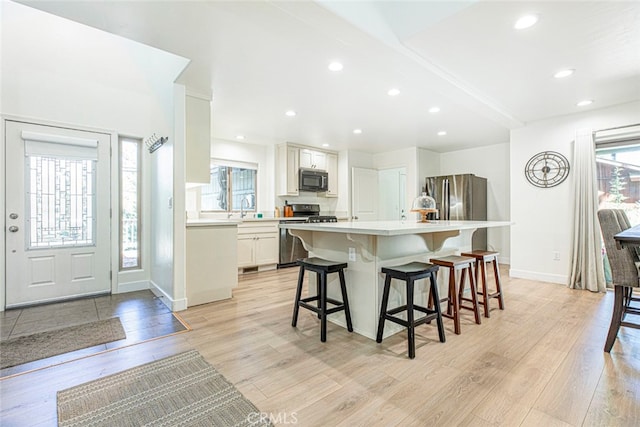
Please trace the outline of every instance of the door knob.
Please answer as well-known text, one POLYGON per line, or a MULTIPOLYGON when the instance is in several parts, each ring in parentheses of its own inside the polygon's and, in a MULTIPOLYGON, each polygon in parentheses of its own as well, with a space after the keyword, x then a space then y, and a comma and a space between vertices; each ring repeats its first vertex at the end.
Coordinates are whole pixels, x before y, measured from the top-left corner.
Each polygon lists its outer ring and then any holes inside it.
POLYGON ((14 233, 18 231, 20 229, 16 226, 11 226, 7 229, 11 232, 15 232, 14 233))
POLYGON ((14 213, 12 213, 9 215, 10 219, 14 219, 14 220, 18 218, 18 214, 14 213))

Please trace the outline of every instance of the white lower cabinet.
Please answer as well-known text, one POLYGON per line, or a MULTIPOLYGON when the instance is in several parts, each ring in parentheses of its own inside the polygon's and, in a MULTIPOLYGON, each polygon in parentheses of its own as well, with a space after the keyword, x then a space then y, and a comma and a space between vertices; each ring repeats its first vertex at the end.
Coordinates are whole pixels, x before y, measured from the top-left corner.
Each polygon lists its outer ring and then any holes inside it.
POLYGON ((222 226, 210 225, 188 225, 186 229, 186 285, 187 307, 207 303, 232 297, 232 289, 237 286, 236 255, 240 252, 235 249, 237 238, 237 228, 235 224, 222 226))
POLYGON ((237 249, 238 267, 241 272, 251 269, 257 268, 259 270, 272 269, 277 267, 279 253, 278 226, 278 221, 257 221, 255 222, 246 222, 238 226, 238 238, 237 249))

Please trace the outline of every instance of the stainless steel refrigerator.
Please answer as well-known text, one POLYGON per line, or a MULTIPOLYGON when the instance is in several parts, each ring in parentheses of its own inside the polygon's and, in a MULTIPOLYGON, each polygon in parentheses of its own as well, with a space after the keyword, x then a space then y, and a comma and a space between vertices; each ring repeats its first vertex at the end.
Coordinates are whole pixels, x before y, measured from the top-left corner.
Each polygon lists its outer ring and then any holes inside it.
MULTIPOLYGON (((428 195, 434 198, 436 202, 437 214, 430 214, 430 219, 451 220, 487 220, 487 179, 470 174, 426 177, 426 191, 428 195)), ((472 250, 487 250, 487 229, 483 228, 475 231, 472 238, 472 250)))

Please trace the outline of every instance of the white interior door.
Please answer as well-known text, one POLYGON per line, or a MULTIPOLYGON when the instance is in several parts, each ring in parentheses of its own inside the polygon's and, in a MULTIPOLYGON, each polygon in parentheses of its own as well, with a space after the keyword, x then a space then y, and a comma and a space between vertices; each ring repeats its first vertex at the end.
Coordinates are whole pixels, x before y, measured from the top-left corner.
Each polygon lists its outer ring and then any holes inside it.
POLYGON ((356 168, 352 168, 352 220, 373 221, 378 219, 378 173, 375 169, 356 168))
POLYGON ((401 220, 403 216, 407 216, 406 195, 406 173, 405 168, 397 168, 393 169, 378 170, 379 200, 384 202, 378 204, 378 220, 401 220))
POLYGON ((12 307, 110 292, 110 135, 7 120, 5 130, 6 152, 6 220, 6 307, 12 307))

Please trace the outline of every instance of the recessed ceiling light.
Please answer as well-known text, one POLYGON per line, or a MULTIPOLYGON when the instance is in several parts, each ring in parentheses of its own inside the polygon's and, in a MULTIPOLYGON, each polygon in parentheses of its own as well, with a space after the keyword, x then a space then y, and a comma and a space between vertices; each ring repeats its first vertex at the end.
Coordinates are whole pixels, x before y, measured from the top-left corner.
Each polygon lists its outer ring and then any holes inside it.
POLYGON ((567 77, 571 75, 575 72, 575 69, 563 69, 565 70, 561 70, 554 74, 554 77, 557 78, 562 78, 567 77))
POLYGON ((536 15, 530 14, 532 15, 527 15, 523 16, 517 20, 514 26, 514 28, 519 30, 528 28, 534 25, 538 22, 538 16, 536 15))
POLYGON ((244 135, 238 135, 237 134, 236 139, 240 140, 244 140, 245 136, 244 138, 244 135))
POLYGON ((440 108, 438 107, 433 107, 428 110, 430 114, 431 113, 436 113, 440 111, 440 108))
POLYGON ((400 94, 400 91, 398 89, 394 88, 388 91, 388 95, 391 96, 396 96, 400 94))
POLYGON ((361 134, 362 132, 362 130, 360 129, 354 129, 353 132, 355 134, 361 134))
POLYGON ((286 112, 285 115, 289 117, 293 117, 297 115, 296 111, 290 110, 286 112))
POLYGON ((580 107, 587 106, 593 103, 593 100, 583 100, 579 102, 576 105, 580 107))
POLYGON ((329 147, 329 144, 328 143, 324 143, 323 142, 322 147, 329 147))
POLYGON ((339 62, 331 62, 328 66, 329 70, 334 71, 334 72, 341 71, 343 68, 343 64, 339 62))
POLYGON ((438 134, 439 136, 443 136, 447 135, 447 132, 445 131, 439 131, 438 134))

